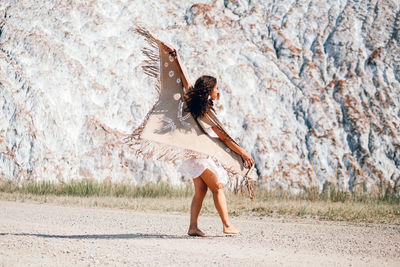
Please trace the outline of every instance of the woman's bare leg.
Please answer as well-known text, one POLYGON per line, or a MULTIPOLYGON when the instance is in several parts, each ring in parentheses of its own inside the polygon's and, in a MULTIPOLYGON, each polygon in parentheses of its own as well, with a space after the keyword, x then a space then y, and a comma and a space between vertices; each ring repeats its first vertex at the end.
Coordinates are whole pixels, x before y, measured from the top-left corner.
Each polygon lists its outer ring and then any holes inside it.
POLYGON ((199 177, 193 179, 195 189, 195 193, 191 204, 191 211, 190 224, 188 232, 189 235, 194 236, 205 236, 205 235, 198 227, 198 219, 201 209, 204 198, 207 192, 207 186, 203 180, 199 177))
POLYGON ((213 172, 208 169, 206 169, 200 176, 210 189, 213 194, 214 203, 217 210, 219 214, 223 224, 223 232, 227 234, 236 234, 240 232, 239 229, 235 228, 229 221, 226 200, 224 193, 224 188, 222 183, 218 182, 218 178, 213 172))

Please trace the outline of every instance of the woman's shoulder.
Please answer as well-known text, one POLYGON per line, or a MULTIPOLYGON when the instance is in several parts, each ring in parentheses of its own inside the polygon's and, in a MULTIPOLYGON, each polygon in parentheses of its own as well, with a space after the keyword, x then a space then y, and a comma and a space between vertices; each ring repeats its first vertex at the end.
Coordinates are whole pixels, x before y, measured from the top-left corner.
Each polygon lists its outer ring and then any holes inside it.
POLYGON ((205 116, 206 116, 210 119, 217 118, 217 114, 214 108, 212 106, 210 109, 209 108, 205 114, 205 116))
POLYGON ((202 122, 200 123, 206 124, 207 127, 211 127, 212 125, 212 121, 210 119, 208 112, 205 112, 202 116, 198 116, 197 119, 197 121, 202 122))

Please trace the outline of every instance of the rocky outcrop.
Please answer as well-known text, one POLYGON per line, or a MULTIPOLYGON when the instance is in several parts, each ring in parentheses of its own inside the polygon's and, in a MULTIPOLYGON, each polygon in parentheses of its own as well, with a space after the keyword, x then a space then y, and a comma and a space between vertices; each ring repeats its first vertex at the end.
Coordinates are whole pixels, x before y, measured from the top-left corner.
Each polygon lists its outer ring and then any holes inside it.
POLYGON ((295 191, 311 185, 322 187, 327 182, 338 184, 345 189, 361 188, 371 190, 381 187, 399 188, 400 183, 400 3, 394 0, 347 1, 244 1, 240 0, 206 1, 191 4, 186 1, 88 1, 20 1, 5 0, 0 3, 0 175, 9 179, 60 180, 91 178, 135 182, 166 180, 178 184, 181 180, 174 164, 137 158, 120 141, 138 126, 155 100, 154 82, 143 73, 140 67, 143 57, 140 51, 145 42, 131 31, 136 23, 144 25, 158 37, 177 48, 193 80, 203 74, 213 74, 220 81, 221 101, 217 105, 218 115, 230 132, 255 158, 260 181, 266 187, 290 188, 295 191))

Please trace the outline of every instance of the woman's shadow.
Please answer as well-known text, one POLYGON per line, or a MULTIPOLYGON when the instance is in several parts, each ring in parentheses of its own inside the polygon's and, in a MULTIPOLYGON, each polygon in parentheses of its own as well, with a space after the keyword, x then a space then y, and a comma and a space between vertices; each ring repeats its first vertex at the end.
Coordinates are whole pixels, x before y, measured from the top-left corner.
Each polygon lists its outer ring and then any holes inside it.
MULTIPOLYGON (((45 238, 73 239, 188 239, 197 238, 192 236, 186 235, 178 235, 156 234, 144 234, 140 233, 124 234, 96 234, 74 235, 55 235, 47 234, 25 233, 0 233, 0 236, 8 235, 21 236, 33 236, 45 238)), ((215 236, 202 237, 204 238, 217 237, 215 236)))

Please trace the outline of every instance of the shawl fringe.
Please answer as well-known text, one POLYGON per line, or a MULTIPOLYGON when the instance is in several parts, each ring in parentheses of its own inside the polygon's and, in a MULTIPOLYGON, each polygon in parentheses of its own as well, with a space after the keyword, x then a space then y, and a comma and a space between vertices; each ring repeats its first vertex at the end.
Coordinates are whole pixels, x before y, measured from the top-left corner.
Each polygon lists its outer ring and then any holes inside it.
MULTIPOLYGON (((162 160, 175 163, 188 158, 210 158, 217 162, 227 171, 229 179, 227 187, 233 189, 234 193, 244 193, 246 187, 252 200, 254 196, 254 181, 245 176, 244 179, 240 179, 239 175, 233 169, 226 166, 212 156, 191 150, 163 144, 158 142, 146 140, 141 138, 142 133, 146 125, 151 114, 158 103, 161 92, 161 77, 160 79, 161 66, 160 49, 158 45, 157 40, 149 31, 142 27, 139 26, 134 29, 136 33, 144 37, 148 44, 148 47, 143 48, 142 52, 146 57, 142 64, 143 71, 148 75, 156 79, 155 88, 158 94, 158 99, 151 109, 146 115, 143 121, 137 129, 130 135, 124 138, 124 143, 128 145, 133 150, 136 155, 139 155, 147 159, 151 159, 162 160)), ((223 129, 222 125, 217 125, 223 129)))

